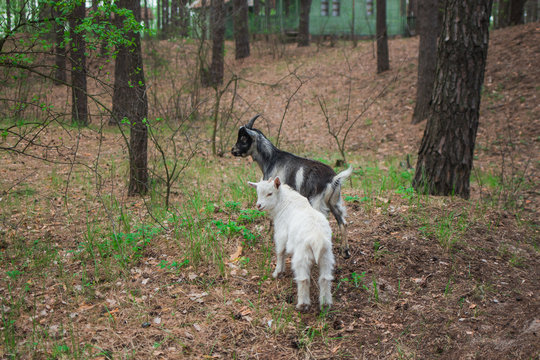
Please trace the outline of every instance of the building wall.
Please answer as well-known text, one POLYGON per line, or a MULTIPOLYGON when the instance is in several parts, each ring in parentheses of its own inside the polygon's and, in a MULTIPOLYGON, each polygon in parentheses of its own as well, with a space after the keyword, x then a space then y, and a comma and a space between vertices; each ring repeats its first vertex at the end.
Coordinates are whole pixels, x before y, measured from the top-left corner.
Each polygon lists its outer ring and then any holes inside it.
MULTIPOLYGON (((376 29, 376 0, 371 1, 367 0, 328 0, 328 15, 324 15, 320 12, 324 7, 324 0, 312 0, 312 4, 310 16, 310 33, 314 35, 351 35, 353 20, 354 16, 354 34, 357 36, 374 36, 376 29), (336 1, 339 9, 338 15, 333 11, 336 7, 336 1)), ((388 33, 390 36, 397 35, 405 35, 405 30, 406 18, 405 14, 401 14, 401 0, 387 0, 387 21, 388 33)))

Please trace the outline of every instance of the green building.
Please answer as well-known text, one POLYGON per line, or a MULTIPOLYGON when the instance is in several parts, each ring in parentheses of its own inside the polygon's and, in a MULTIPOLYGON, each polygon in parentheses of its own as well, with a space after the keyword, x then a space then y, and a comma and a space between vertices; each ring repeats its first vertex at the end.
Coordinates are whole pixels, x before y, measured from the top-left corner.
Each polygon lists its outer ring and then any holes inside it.
MULTIPOLYGON (((375 0, 312 0, 310 15, 310 34, 316 36, 333 35, 343 37, 357 36, 362 37, 374 36, 376 28, 376 11, 375 0)), ((288 12, 284 8, 285 0, 274 0, 274 7, 270 12, 270 16, 266 17, 262 8, 260 15, 254 16, 250 0, 250 32, 255 33, 278 33, 293 34, 298 30, 299 16, 299 0, 289 0, 288 12)), ((408 31, 405 0, 387 0, 387 27, 389 36, 402 35, 407 35, 408 31)), ((232 37, 232 19, 227 23, 227 35, 232 37)))
MULTIPOLYGON (((310 15, 310 35, 315 36, 361 37, 370 37, 375 35, 376 29, 376 11, 375 0, 312 0, 310 15)), ((270 0, 270 9, 269 14, 265 14, 265 6, 261 3, 259 14, 255 15, 253 0, 248 0, 249 12, 250 34, 283 34, 293 36, 297 33, 299 21, 300 7, 300 0, 270 0)), ((387 27, 389 36, 404 35, 409 35, 406 12, 406 0, 387 0, 387 27)), ((210 0, 198 0, 190 5, 192 16, 192 26, 196 33, 200 34, 201 15, 206 21, 201 22, 208 28, 209 8, 200 4, 209 4, 210 0)), ((226 12, 226 38, 233 38, 232 0, 225 0, 226 12)))

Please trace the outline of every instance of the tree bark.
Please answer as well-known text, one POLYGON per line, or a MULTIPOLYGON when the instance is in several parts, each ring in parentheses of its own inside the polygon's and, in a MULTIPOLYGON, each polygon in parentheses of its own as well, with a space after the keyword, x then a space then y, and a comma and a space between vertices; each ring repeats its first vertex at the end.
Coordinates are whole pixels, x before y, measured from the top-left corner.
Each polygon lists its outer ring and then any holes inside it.
POLYGON ((149 16, 148 5, 147 0, 144 0, 144 23, 145 29, 149 29, 149 16))
POLYGON ((523 23, 524 16, 523 11, 526 0, 499 0, 498 19, 498 24, 501 28, 515 25, 523 23))
MULTIPOLYGON (((55 33, 55 72, 54 77, 56 84, 64 84, 67 82, 66 65, 66 50, 64 42, 64 23, 59 24, 56 22, 54 23, 55 33)), ((59 13, 53 8, 53 15, 55 18, 59 18, 59 13)))
POLYGON ((224 69, 224 47, 225 25, 225 15, 224 0, 211 0, 211 19, 212 53, 212 60, 210 68, 207 86, 216 86, 223 83, 224 69))
POLYGON ((162 30, 162 25, 161 8, 162 10, 161 0, 156 0, 156 10, 157 24, 157 28, 156 30, 158 34, 160 34, 162 30))
POLYGON ((436 195, 449 195, 454 194, 467 199, 470 195, 469 179, 472 167, 475 141, 477 130, 482 87, 488 46, 490 16, 493 0, 447 0, 441 34, 439 39, 437 71, 432 98, 431 111, 423 137, 419 153, 413 185, 418 192, 436 195))
POLYGON ((70 17, 70 28, 72 40, 71 51, 71 75, 72 97, 72 122, 79 125, 85 126, 89 124, 88 116, 87 89, 85 43, 82 30, 78 29, 85 17, 85 4, 83 0, 81 3, 75 6, 70 17))
POLYGON ((529 0, 526 5, 527 11, 527 17, 526 22, 535 22, 539 19, 537 18, 538 10, 538 4, 537 0, 529 0))
POLYGON ((420 2, 418 6, 417 27, 420 37, 419 45, 418 66, 417 91, 415 108, 413 113, 412 122, 414 124, 421 122, 427 118, 429 110, 429 105, 435 79, 437 55, 437 37, 439 29, 438 22, 438 0, 426 0, 420 2))
POLYGON ((310 45, 309 19, 311 4, 312 0, 300 0, 300 13, 298 35, 298 46, 301 47, 310 45))
MULTIPOLYGON (((130 168, 128 195, 145 194, 148 190, 147 146, 148 142, 147 118, 148 110, 148 105, 142 56, 140 34, 130 30, 124 37, 134 42, 130 48, 124 45, 119 45, 115 65, 115 81, 113 97, 113 115, 112 122, 122 121, 127 122, 130 128, 129 150, 130 168)), ((141 17, 140 1, 124 0, 119 0, 117 4, 119 8, 124 8, 132 11, 136 18, 140 23, 141 17)), ((116 19, 118 25, 122 24, 123 18, 118 15, 116 19)))
POLYGON ((390 66, 389 65, 388 38, 386 20, 386 0, 377 0, 376 28, 377 46, 377 73, 380 73, 389 70, 390 66))
POLYGON ((509 25, 514 25, 523 24, 524 22, 524 8, 526 1, 527 0, 511 0, 511 5, 510 18, 509 25))
POLYGON ((235 58, 240 59, 248 57, 250 54, 249 33, 248 22, 248 4, 247 0, 233 0, 234 27, 235 47, 235 58))
POLYGON ((180 26, 179 7, 179 0, 171 0, 171 19, 170 24, 171 22, 170 31, 170 35, 175 35, 179 34, 180 30, 180 26))
POLYGON ((7 29, 11 30, 11 2, 10 0, 6 0, 6 19, 7 29))
POLYGON ((169 0, 161 0, 162 6, 162 25, 161 36, 164 40, 168 37, 169 27, 169 0))

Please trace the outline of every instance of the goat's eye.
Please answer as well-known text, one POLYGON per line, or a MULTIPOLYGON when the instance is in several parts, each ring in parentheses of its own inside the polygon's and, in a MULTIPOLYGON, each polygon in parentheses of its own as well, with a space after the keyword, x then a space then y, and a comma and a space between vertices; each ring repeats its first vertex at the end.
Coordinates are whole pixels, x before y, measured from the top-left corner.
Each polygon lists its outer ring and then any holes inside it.
POLYGON ((272 193, 268 193, 266 196, 268 197, 272 195, 272 193))

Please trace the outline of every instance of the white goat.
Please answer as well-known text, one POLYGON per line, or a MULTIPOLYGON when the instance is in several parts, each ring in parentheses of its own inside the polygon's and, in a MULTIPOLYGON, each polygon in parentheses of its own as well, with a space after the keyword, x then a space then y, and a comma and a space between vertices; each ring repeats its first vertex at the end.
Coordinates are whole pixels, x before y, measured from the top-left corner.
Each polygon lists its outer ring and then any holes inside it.
POLYGON ((332 232, 328 221, 324 215, 312 207, 307 199, 287 185, 281 183, 281 178, 277 177, 273 180, 263 180, 257 183, 249 182, 249 185, 257 189, 257 208, 262 211, 267 211, 274 223, 274 240, 276 248, 277 261, 273 277, 277 278, 284 270, 285 264, 285 255, 292 255, 291 265, 297 285, 298 296, 297 309, 304 311, 308 309, 310 305, 309 289, 310 285, 310 272, 314 261, 319 267, 319 303, 321 308, 332 305, 331 285, 333 268, 335 262, 332 250, 332 232))

